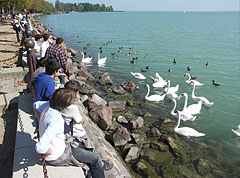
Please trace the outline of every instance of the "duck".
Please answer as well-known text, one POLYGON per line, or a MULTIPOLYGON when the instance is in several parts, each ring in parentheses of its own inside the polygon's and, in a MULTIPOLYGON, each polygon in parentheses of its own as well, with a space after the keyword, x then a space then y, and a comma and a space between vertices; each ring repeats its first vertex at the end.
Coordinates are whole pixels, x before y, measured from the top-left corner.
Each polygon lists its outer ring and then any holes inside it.
POLYGON ((113 54, 113 56, 117 54, 115 53, 111 53, 112 56, 113 54))
POLYGON ((174 58, 173 63, 174 64, 176 64, 176 60, 174 58))
POLYGON ((100 54, 101 53, 104 51, 100 50, 100 54))
POLYGON ((166 92, 176 93, 179 89, 179 84, 174 87, 170 87, 170 80, 168 80, 167 83, 168 83, 168 87, 163 90, 166 92))
POLYGON ((135 48, 131 47, 130 46, 129 50, 133 50, 135 48))
POLYGON ((124 49, 122 48, 124 47, 119 47, 120 50, 124 49))
POLYGON ((118 53, 122 53, 123 51, 122 50, 118 50, 118 53))
MULTIPOLYGON (((183 121, 188 121, 186 120, 194 121, 195 121, 195 120, 197 116, 189 115, 191 114, 185 115, 188 113, 184 113, 183 115, 183 112, 180 116, 183 121)), ((174 103, 174 107, 171 112, 170 114, 174 117, 176 118, 180 117, 178 115, 178 112, 175 112, 176 106, 177 106, 177 102, 176 99, 173 98, 172 100, 174 103)))
POLYGON ((215 83, 214 79, 213 81, 212 79, 212 84, 215 86, 220 86, 220 84, 219 83, 215 83))
POLYGON ((198 80, 199 78, 200 77, 192 76, 190 73, 191 79, 192 80, 198 80))
POLYGON ((207 61, 205 65, 206 65, 207 68, 209 65, 207 61))
POLYGON ((238 125, 238 129, 237 130, 233 130, 232 128, 232 132, 238 136, 240 136, 240 125, 238 125))
POLYGON ((90 57, 84 58, 84 53, 83 52, 79 53, 83 55, 81 62, 82 60, 83 63, 87 63, 91 62, 91 61, 93 57, 90 57))
POLYGON ((205 85, 195 80, 191 80, 191 75, 187 73, 184 74, 184 78, 185 76, 188 76, 188 79, 185 81, 187 84, 193 85, 193 83, 197 86, 200 86, 205 85), (194 82, 192 83, 192 82, 194 82))
POLYGON ((139 58, 137 57, 133 57, 132 60, 137 60, 139 58))
POLYGON ((200 114, 200 112, 202 107, 202 103, 201 99, 197 104, 192 104, 188 106, 187 107, 188 99, 188 95, 187 93, 183 93, 180 97, 181 99, 181 97, 185 97, 185 101, 183 109, 183 111, 181 112, 186 113, 192 115, 200 114))
POLYGON ((144 69, 140 69, 141 72, 146 72, 148 71, 144 69))
POLYGON ((146 60, 148 57, 147 53, 144 57, 146 60))
POLYGON ((115 59, 119 58, 118 57, 118 55, 111 56, 115 59))
POLYGON ((196 87, 195 83, 193 83, 192 98, 195 102, 203 101, 202 102, 202 104, 207 107, 212 107, 210 106, 214 105, 214 102, 211 102, 206 98, 202 96, 199 97, 195 96, 195 85, 196 87))
POLYGON ((98 59, 97 63, 98 65, 102 65, 105 64, 105 63, 107 59, 107 57, 101 58, 100 57, 100 53, 98 53, 98 59))
POLYGON ((131 53, 130 52, 125 54, 126 56, 130 56, 131 53))
POLYGON ((179 128, 181 118, 181 114, 183 114, 179 111, 177 111, 178 113, 178 120, 177 124, 174 128, 174 130, 177 134, 185 136, 189 138, 190 137, 198 137, 205 136, 205 133, 201 133, 192 128, 188 127, 183 127, 179 128))
POLYGON ((83 50, 87 50, 87 47, 83 47, 83 50))
POLYGON ((137 54, 138 52, 139 51, 134 51, 133 54, 137 54))
POLYGON ((130 63, 133 64, 134 64, 134 60, 130 60, 130 63))
POLYGON ((150 66, 148 66, 144 67, 148 70, 150 69, 150 66))
POLYGON ((187 70, 187 71, 191 71, 190 67, 188 65, 187 70))
POLYGON ((145 80, 146 78, 143 74, 139 73, 136 73, 130 72, 134 77, 138 79, 145 80))
POLYGON ((150 92, 150 86, 147 84, 145 85, 148 89, 147 93, 145 97, 146 100, 154 102, 158 102, 164 100, 166 94, 160 95, 155 94, 150 96, 148 96, 150 92))
POLYGON ((169 67, 168 72, 172 72, 172 68, 171 70, 169 67))
POLYGON ((87 46, 91 46, 91 43, 88 43, 87 46))
POLYGON ((102 50, 102 47, 99 47, 99 50, 102 50))

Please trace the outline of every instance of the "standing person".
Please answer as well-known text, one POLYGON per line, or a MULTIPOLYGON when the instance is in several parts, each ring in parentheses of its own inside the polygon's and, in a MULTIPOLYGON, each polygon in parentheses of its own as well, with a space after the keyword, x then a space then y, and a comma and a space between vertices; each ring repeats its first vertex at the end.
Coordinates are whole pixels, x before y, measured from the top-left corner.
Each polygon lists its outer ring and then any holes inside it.
MULTIPOLYGON (((47 59, 50 58, 56 58, 59 63, 61 67, 62 72, 66 73, 67 72, 66 67, 66 59, 64 54, 64 50, 66 46, 65 45, 63 38, 58 38, 57 37, 56 44, 47 48, 45 56, 47 59)), ((64 83, 64 76, 61 75, 60 77, 59 75, 60 83, 64 85, 65 81, 64 83)))
POLYGON ((15 13, 13 16, 13 19, 11 23, 13 27, 13 28, 16 32, 17 41, 20 42, 19 34, 20 30, 20 28, 18 22, 17 16, 15 13))
POLYGON ((43 36, 43 40, 44 40, 40 48, 40 58, 46 57, 45 56, 47 48, 50 46, 49 40, 50 42, 50 36, 51 38, 50 34, 44 34, 43 36))
POLYGON ((65 143, 64 130, 64 120, 62 117, 60 112, 66 108, 72 103, 74 98, 75 92, 71 90, 59 89, 52 95, 50 102, 34 102, 34 109, 41 113, 40 117, 39 128, 40 139, 37 143, 35 148, 38 154, 42 154, 39 159, 44 159, 51 164, 56 165, 75 165, 80 167, 84 167, 82 163, 87 164, 90 168, 90 173, 93 178, 105 178, 104 171, 105 166, 102 163, 100 156, 96 153, 86 150, 80 147, 72 147, 70 143, 65 143))
POLYGON ((54 77, 55 77, 59 76, 59 72, 60 66, 56 59, 55 58, 51 58, 46 62, 45 73, 40 73, 35 77, 33 82, 35 94, 35 100, 38 101, 48 101, 51 99, 52 95, 55 91, 54 77))
POLYGON ((26 26, 27 22, 26 13, 26 9, 22 9, 21 12, 20 14, 19 12, 18 18, 18 22, 20 29, 22 32, 24 38, 26 38, 26 36, 25 32, 27 29, 26 30, 27 24, 26 26))

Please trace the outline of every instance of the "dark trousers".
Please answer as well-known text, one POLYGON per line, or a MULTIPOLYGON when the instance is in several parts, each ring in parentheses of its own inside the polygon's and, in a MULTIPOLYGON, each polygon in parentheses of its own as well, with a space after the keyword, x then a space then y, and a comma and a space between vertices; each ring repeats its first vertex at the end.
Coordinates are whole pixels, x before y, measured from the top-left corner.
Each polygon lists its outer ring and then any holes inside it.
POLYGON ((90 171, 92 178, 105 178, 103 166, 100 156, 96 153, 91 151, 89 151, 83 148, 79 147, 75 148, 72 148, 72 154, 76 160, 80 161, 79 162, 87 164, 90 168, 90 171))
POLYGON ((16 32, 17 41, 20 42, 19 33, 20 29, 18 28, 15 30, 16 32))

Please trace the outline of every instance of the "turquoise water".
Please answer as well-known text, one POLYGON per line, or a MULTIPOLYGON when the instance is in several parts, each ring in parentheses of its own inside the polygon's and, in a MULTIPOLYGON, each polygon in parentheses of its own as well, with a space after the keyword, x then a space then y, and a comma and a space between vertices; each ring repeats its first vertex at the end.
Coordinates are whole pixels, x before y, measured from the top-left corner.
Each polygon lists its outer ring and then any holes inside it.
MULTIPOLYGON (((40 18, 40 21, 49 28, 52 28, 55 35, 59 37, 63 37, 68 47, 70 47, 78 51, 82 50, 89 42, 92 45, 88 47, 87 54, 94 56, 93 62, 90 67, 94 71, 108 71, 113 77, 116 85, 128 79, 133 81, 141 87, 135 94, 137 98, 144 100, 146 92, 145 83, 151 84, 150 80, 145 82, 135 79, 131 76, 130 71, 135 72, 140 72, 140 69, 146 66, 150 66, 149 72, 143 74, 147 76, 151 75, 154 76, 157 71, 163 78, 171 80, 171 86, 179 83, 180 87, 178 94, 185 92, 191 95, 192 87, 186 84, 184 76, 188 65, 191 69, 190 74, 200 77, 199 81, 205 85, 196 88, 195 96, 204 96, 215 103, 210 109, 203 107, 200 115, 195 122, 186 122, 182 125, 190 126, 207 135, 199 140, 214 140, 235 151, 232 152, 226 151, 228 156, 239 160, 240 138, 238 138, 232 133, 231 129, 236 129, 240 122, 240 87, 239 28, 239 12, 136 12, 118 12, 114 13, 74 13, 44 16, 40 18), (96 64, 97 58, 97 54, 101 45, 103 49, 102 57, 108 56, 106 65, 102 68, 98 68, 96 64), (212 79, 221 84, 221 87, 216 87, 211 84, 212 79), (130 64, 129 61, 138 55, 138 61, 134 64, 130 64), (118 59, 113 59, 110 54, 115 52, 119 55, 118 59), (132 54, 126 57, 125 53, 138 51, 138 54, 132 54), (124 46, 123 53, 117 53, 118 48, 124 46), (113 41, 109 45, 103 46, 107 41, 113 41), (174 66, 172 62, 175 57, 177 62, 174 66), (171 73, 167 72, 169 68, 173 69, 171 73), (206 62, 209 62, 209 67, 205 67, 206 62), (148 59, 143 58, 147 53, 148 59), (132 46, 135 50, 128 50, 132 46)), ((165 101, 160 103, 150 111, 163 117, 170 117, 170 112, 174 104, 165 101)), ((182 108, 185 100, 181 98, 178 108, 182 108)), ((188 103, 194 103, 189 96, 188 103)), ((158 92, 162 90, 154 90, 158 92)))

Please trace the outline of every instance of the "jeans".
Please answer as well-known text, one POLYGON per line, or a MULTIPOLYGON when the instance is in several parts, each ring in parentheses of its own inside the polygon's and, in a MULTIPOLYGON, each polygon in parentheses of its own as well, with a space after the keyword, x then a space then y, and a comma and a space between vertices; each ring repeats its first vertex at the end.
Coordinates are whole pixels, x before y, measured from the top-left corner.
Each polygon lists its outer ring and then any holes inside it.
POLYGON ((79 162, 87 164, 90 168, 90 171, 92 178, 105 178, 103 165, 100 156, 96 153, 91 151, 85 150, 86 149, 80 147, 74 148, 72 146, 72 154, 76 160, 80 161, 79 162))
POLYGON ((20 27, 16 30, 14 31, 16 31, 17 41, 20 42, 19 34, 20 28, 20 27))

